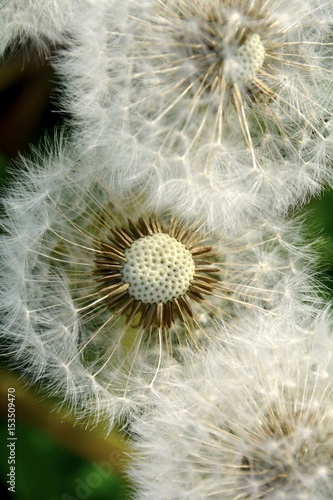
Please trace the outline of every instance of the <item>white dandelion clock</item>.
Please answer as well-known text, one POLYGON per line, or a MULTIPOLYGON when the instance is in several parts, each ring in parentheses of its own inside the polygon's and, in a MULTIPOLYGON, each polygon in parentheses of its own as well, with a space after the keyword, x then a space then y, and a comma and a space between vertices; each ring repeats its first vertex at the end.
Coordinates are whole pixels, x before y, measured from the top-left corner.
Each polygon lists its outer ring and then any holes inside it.
POLYGON ((317 135, 319 126, 325 113, 330 116, 331 67, 329 61, 331 46, 330 24, 332 9, 327 2, 286 2, 268 1, 243 2, 238 0, 196 1, 173 0, 165 2, 147 1, 143 10, 137 2, 129 2, 127 23, 123 25, 118 39, 126 48, 132 85, 125 95, 129 95, 128 107, 124 109, 137 120, 141 115, 143 123, 140 135, 144 134, 144 123, 161 131, 161 151, 176 151, 179 138, 175 131, 188 138, 186 152, 200 144, 223 144, 226 135, 235 135, 235 128, 240 130, 253 156, 255 167, 255 136, 259 133, 277 133, 284 139, 291 135, 291 130, 308 130, 317 135))
POLYGON ((169 498, 202 500, 207 498, 218 499, 255 498, 276 499, 287 498, 304 499, 317 498, 322 500, 330 498, 333 485, 332 450, 333 446, 332 377, 332 348, 330 318, 318 318, 302 332, 298 329, 292 333, 288 323, 278 322, 271 318, 249 317, 247 327, 231 335, 226 332, 226 341, 222 350, 212 348, 205 362, 194 362, 187 377, 179 378, 161 404, 156 406, 149 419, 142 419, 133 426, 139 460, 129 468, 129 476, 137 483, 137 499, 169 498), (285 330, 290 334, 288 340, 285 330))
POLYGON ((45 157, 42 166, 24 159, 25 169, 3 202, 7 213, 2 225, 6 233, 1 238, 1 285, 4 320, 3 336, 8 342, 10 352, 34 379, 43 375, 54 392, 64 395, 76 408, 79 416, 90 415, 97 420, 102 413, 112 418, 146 398, 134 390, 138 381, 150 391, 158 386, 159 371, 183 362, 186 351, 201 351, 220 336, 219 321, 232 321, 245 310, 257 310, 279 316, 285 307, 301 311, 300 315, 311 316, 317 308, 315 294, 303 295, 302 287, 306 281, 300 270, 304 263, 303 253, 287 242, 289 230, 266 223, 229 234, 220 227, 207 230, 203 220, 195 220, 181 214, 182 205, 160 209, 145 198, 144 203, 130 191, 125 199, 116 195, 114 188, 102 178, 97 179, 84 159, 76 160, 70 155, 70 147, 59 143, 57 152, 45 157))
POLYGON ((63 107, 71 112, 77 126, 77 148, 91 154, 91 160, 101 170, 110 171, 113 183, 124 190, 141 183, 151 186, 151 195, 163 200, 177 193, 194 206, 196 198, 211 208, 213 225, 218 212, 230 214, 230 226, 246 214, 287 212, 291 206, 298 206, 332 181, 331 127, 332 103, 331 32, 332 8, 329 2, 315 0, 290 2, 278 0, 245 2, 238 0, 146 1, 128 0, 120 5, 116 2, 101 3, 98 9, 91 5, 79 10, 66 49, 55 63, 65 82, 65 90, 62 95, 63 107), (110 150, 115 161, 110 161, 110 150))

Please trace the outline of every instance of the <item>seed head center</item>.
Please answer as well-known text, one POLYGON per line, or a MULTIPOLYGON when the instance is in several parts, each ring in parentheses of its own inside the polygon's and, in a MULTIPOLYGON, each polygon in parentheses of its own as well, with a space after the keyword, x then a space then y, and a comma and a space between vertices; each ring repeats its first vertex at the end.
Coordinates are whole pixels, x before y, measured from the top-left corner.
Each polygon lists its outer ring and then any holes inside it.
POLYGON ((192 280, 194 279, 195 265, 191 252, 179 241, 167 234, 163 233, 156 233, 156 234, 145 236, 134 241, 129 248, 125 249, 124 253, 127 262, 123 265, 122 272, 122 281, 129 285, 128 294, 143 303, 148 304, 166 303, 185 294, 189 288, 192 280))
POLYGON ((243 44, 232 53, 226 55, 224 62, 224 73, 227 83, 236 83, 240 85, 245 85, 251 83, 262 67, 265 59, 265 49, 258 34, 253 34, 247 38, 243 44))

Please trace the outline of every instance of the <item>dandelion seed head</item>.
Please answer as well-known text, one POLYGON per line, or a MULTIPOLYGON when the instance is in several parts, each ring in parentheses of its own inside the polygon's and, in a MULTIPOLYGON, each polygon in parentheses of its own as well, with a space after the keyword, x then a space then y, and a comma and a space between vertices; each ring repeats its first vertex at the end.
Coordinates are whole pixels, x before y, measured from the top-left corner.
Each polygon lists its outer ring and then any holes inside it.
POLYGON ((174 54, 179 54, 182 62, 180 67, 185 79, 191 82, 198 80, 205 91, 218 92, 220 87, 226 84, 231 86, 235 83, 244 86, 251 83, 263 66, 265 58, 265 49, 259 34, 253 32, 247 17, 251 19, 252 14, 251 9, 244 14, 237 10, 237 6, 233 6, 225 2, 215 5, 212 1, 205 4, 193 2, 181 2, 169 3, 164 9, 163 14, 166 18, 166 27, 171 20, 175 23, 173 35, 170 29, 170 37, 169 42, 173 47, 174 54))
POLYGON ((99 283, 101 292, 109 306, 116 305, 119 312, 127 312, 132 308, 129 317, 133 319, 138 312, 141 316, 140 323, 147 327, 152 325, 169 327, 175 322, 175 314, 181 322, 185 322, 185 316, 193 317, 193 312, 188 300, 194 300, 200 302, 205 300, 205 295, 210 295, 214 293, 214 288, 218 281, 210 272, 219 271, 207 265, 212 259, 211 251, 213 247, 203 245, 193 246, 193 241, 199 242, 194 231, 191 235, 191 228, 187 228, 178 222, 171 222, 166 233, 159 220, 155 217, 146 218, 141 216, 136 223, 128 220, 128 228, 110 228, 109 243, 101 242, 101 251, 96 256, 96 268, 94 272, 99 283), (204 253, 205 259, 204 266, 200 265, 204 253))
POLYGON ((97 8, 90 4, 79 11, 69 45, 55 64, 67 83, 63 102, 80 124, 77 140, 78 148, 90 152, 96 169, 109 172, 113 183, 123 190, 142 182, 153 195, 166 202, 170 196, 189 200, 197 212, 200 206, 215 224, 221 211, 223 219, 234 225, 246 214, 280 214, 308 200, 309 195, 318 195, 324 184, 331 182, 331 140, 326 140, 322 117, 329 118, 332 103, 331 30, 332 7, 329 2, 276 0, 244 2, 240 0, 150 0, 144 1, 128 0, 121 3, 105 2, 97 8))
POLYGON ((125 250, 125 257, 127 261, 124 265, 121 272, 123 282, 129 284, 128 293, 137 300, 147 303, 157 303, 161 302, 165 304, 173 299, 185 294, 194 278, 195 268, 195 264, 191 254, 182 243, 178 242, 175 238, 163 233, 160 233, 142 238, 133 242, 129 248, 125 250))
MULTIPOLYGON (((134 76, 134 86, 142 80, 149 89, 151 82, 155 82, 156 89, 154 93, 162 104, 165 96, 171 104, 166 116, 177 116, 177 112, 182 112, 182 102, 189 107, 189 112, 192 117, 198 119, 197 126, 199 130, 192 132, 200 134, 200 115, 199 108, 203 106, 212 114, 221 113, 220 120, 225 121, 229 104, 233 105, 241 120, 241 108, 246 102, 251 103, 274 95, 274 90, 269 91, 258 85, 257 77, 262 78, 261 71, 267 66, 266 51, 270 52, 274 46, 272 29, 273 19, 272 13, 264 13, 260 1, 250 6, 228 1, 214 2, 185 2, 180 0, 166 3, 153 2, 144 20, 147 27, 147 43, 144 36, 141 42, 136 31, 140 24, 139 16, 133 24, 133 29, 136 34, 138 46, 133 48, 133 67, 139 71, 141 58, 149 71, 134 76), (171 92, 172 88, 183 90, 180 102, 171 92), (160 39, 156 36, 159 29, 160 39)), ((181 129, 187 134, 190 130, 185 121, 181 129)), ((280 32, 273 29, 274 34, 279 38, 280 32)), ((202 120, 210 119, 208 115, 202 115, 202 120)), ((155 122, 158 123, 160 117, 156 116, 155 122)), ((162 108, 161 116, 166 115, 162 108)), ((219 127, 224 128, 221 122, 219 127)))
POLYGON ((194 360, 174 383, 168 398, 151 413, 149 421, 139 418, 132 426, 138 437, 135 445, 141 459, 130 467, 130 475, 138 487, 138 499, 153 499, 159 490, 162 498, 194 498, 202 500, 206 498, 265 498, 270 499, 295 498, 299 500, 307 498, 329 498, 333 483, 332 453, 333 442, 332 379, 324 377, 322 372, 330 366, 332 340, 327 338, 322 343, 312 337, 318 328, 325 337, 331 330, 331 321, 319 314, 315 321, 307 324, 308 332, 301 335, 301 328, 297 331, 284 321, 260 315, 244 318, 243 331, 225 328, 225 341, 222 350, 211 348, 205 361, 198 359, 194 360), (266 336, 265 327, 270 332, 266 336))
POLYGON ((310 289, 307 298, 310 306, 303 308, 299 279, 290 282, 289 287, 292 293, 286 294, 284 283, 292 278, 291 257, 295 259, 295 269, 300 265, 294 248, 284 242, 284 221, 282 227, 264 222, 258 226, 256 220, 227 232, 223 224, 212 228, 206 225, 206 220, 184 211, 183 200, 172 199, 172 204, 160 206, 152 201, 147 192, 128 190, 126 195, 117 193, 108 178, 91 172, 90 156, 77 158, 67 145, 59 144, 59 151, 46 156, 41 169, 40 155, 36 164, 32 158, 4 201, 8 217, 4 217, 3 226, 5 233, 1 237, 1 299, 5 317, 2 335, 9 339, 10 353, 31 377, 43 375, 53 392, 64 394, 80 417, 87 416, 98 419, 103 413, 113 421, 124 400, 129 411, 145 400, 144 389, 158 392, 160 373, 174 366, 186 363, 186 351, 202 352, 221 335, 220 321, 232 321, 246 310, 265 310, 269 314, 281 314, 284 306, 293 311, 298 308, 298 319, 312 313, 315 307, 310 289), (95 401, 101 408, 95 416, 95 401), (140 374, 140 388, 136 385, 140 374))
POLYGON ((234 61, 232 58, 224 60, 224 70, 225 76, 227 83, 232 82, 243 85, 250 83, 260 70, 264 62, 265 54, 265 49, 258 34, 253 34, 239 47, 234 56, 234 61))
MULTIPOLYGON (((177 123, 178 127, 164 131, 165 146, 173 143, 173 130, 182 131, 189 140, 190 147, 196 148, 202 142, 222 144, 225 137, 229 133, 228 122, 233 126, 238 125, 248 146, 252 147, 255 130, 252 121, 259 122, 261 132, 265 133, 275 128, 280 132, 281 139, 288 136, 286 128, 296 126, 301 130, 310 123, 316 133, 319 120, 325 107, 318 92, 320 81, 328 85, 330 70, 326 60, 330 44, 330 39, 323 23, 330 16, 330 8, 326 4, 316 8, 309 2, 298 1, 294 4, 272 0, 264 3, 260 0, 245 2, 238 0, 197 0, 193 1, 175 0, 164 2, 151 0, 143 10, 137 1, 128 1, 128 17, 120 27, 120 39, 114 34, 117 46, 124 47, 131 79, 130 85, 126 90, 127 99, 121 99, 127 110, 155 125, 157 133, 169 123, 177 123), (204 129, 209 124, 212 128, 207 136, 204 129)), ((136 138, 142 137, 143 128, 136 138)))
POLYGON ((320 406, 317 413, 312 413, 308 411, 304 414, 301 409, 288 410, 278 414, 273 411, 266 415, 262 426, 253 430, 254 434, 258 436, 256 448, 250 445, 251 451, 243 456, 241 466, 244 476, 243 482, 250 495, 269 495, 272 491, 275 496, 294 493, 297 498, 302 498, 303 489, 308 492, 317 490, 319 495, 328 490, 324 483, 318 488, 319 481, 326 480, 332 481, 331 455, 333 451, 332 429, 332 414, 328 411, 321 411, 320 406))

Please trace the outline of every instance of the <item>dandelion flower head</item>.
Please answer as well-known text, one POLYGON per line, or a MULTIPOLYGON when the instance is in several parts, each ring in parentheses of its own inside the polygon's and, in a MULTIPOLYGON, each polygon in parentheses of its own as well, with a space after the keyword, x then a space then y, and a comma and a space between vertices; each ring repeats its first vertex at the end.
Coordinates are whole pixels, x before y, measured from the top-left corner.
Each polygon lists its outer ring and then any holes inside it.
POLYGON ((223 350, 212 349, 205 363, 194 361, 188 380, 182 377, 169 393, 169 405, 165 403, 156 408, 150 420, 139 420, 133 429, 138 437, 137 450, 140 454, 140 461, 130 466, 129 475, 137 483, 139 499, 153 499, 160 491, 159 498, 194 498, 198 500, 208 498, 265 498, 269 499, 286 498, 316 498, 324 500, 330 497, 333 483, 332 454, 333 440, 331 332, 330 320, 318 318, 301 337, 300 330, 291 334, 289 327, 269 318, 262 320, 248 317, 247 331, 227 335, 223 350), (289 331, 289 340, 283 331, 284 327, 289 331), (321 344, 319 338, 326 340, 321 344))

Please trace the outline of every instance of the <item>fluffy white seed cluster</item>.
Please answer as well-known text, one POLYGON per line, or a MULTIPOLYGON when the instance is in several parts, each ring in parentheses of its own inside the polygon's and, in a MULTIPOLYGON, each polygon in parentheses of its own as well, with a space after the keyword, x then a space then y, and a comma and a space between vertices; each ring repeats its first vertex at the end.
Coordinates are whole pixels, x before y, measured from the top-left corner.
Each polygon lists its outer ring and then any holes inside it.
POLYGON ((319 316, 300 328, 290 328, 288 323, 259 315, 249 315, 231 332, 225 331, 225 343, 222 349, 211 349, 205 359, 195 360, 188 368, 185 379, 174 375, 168 401, 158 402, 149 419, 140 417, 134 427, 136 437, 135 450, 140 453, 140 460, 129 467, 129 473, 138 486, 138 499, 143 500, 178 498, 212 499, 259 498, 275 499, 281 498, 329 500, 333 486, 333 470, 331 457, 333 450, 333 421, 332 400, 333 378, 331 325, 328 317, 319 316))
POLYGON ((200 257, 200 231, 191 225, 191 219, 182 219, 186 226, 178 228, 180 239, 183 232, 192 242, 191 253, 180 241, 166 233, 137 238, 123 254, 109 244, 110 231, 118 229, 118 236, 129 240, 119 228, 126 227, 126 219, 135 220, 146 208, 135 197, 118 198, 113 186, 108 185, 107 178, 97 178, 91 170, 90 158, 75 157, 72 145, 59 141, 55 152, 45 154, 41 165, 39 153, 34 161, 26 159, 19 178, 4 201, 7 216, 2 223, 4 231, 0 238, 1 258, 1 276, 0 291, 3 314, 1 334, 8 343, 13 362, 33 380, 43 381, 51 393, 61 394, 79 418, 107 421, 110 426, 121 417, 131 420, 136 408, 144 409, 154 404, 154 395, 164 388, 168 370, 179 369, 191 348, 199 352, 213 340, 223 339, 219 327, 220 321, 229 321, 252 310, 263 310, 279 318, 286 310, 294 312, 289 325, 297 324, 312 316, 318 307, 317 298, 306 270, 308 250, 290 245, 291 232, 295 236, 298 231, 296 223, 260 223, 253 221, 245 229, 241 226, 229 233, 217 231, 212 240, 215 255, 213 264, 217 279, 213 296, 204 296, 211 275, 205 273, 210 264, 204 252, 200 257), (147 335, 146 328, 137 326, 137 316, 127 323, 127 319, 137 307, 133 296, 147 316, 153 313, 152 304, 166 303, 165 314, 167 323, 173 315, 175 321, 155 335, 147 335), (119 306, 114 305, 114 290, 118 290, 119 306), (170 310, 170 302, 175 300, 177 309, 170 310), (101 262, 100 270, 96 275, 96 262, 101 262), (146 284, 141 287, 141 271, 146 284), (108 252, 112 253, 112 261, 107 260, 108 252), (151 282, 152 272, 158 280, 151 282), (185 323, 178 321, 178 312, 185 323), (133 295, 128 293, 130 283, 133 295))
POLYGON ((120 191, 143 182, 155 203, 176 204, 196 217, 207 217, 213 228, 223 220, 231 227, 244 217, 266 214, 271 218, 303 203, 312 195, 318 195, 324 186, 332 181, 331 158, 332 130, 327 125, 332 110, 331 23, 333 12, 332 3, 315 0, 276 0, 247 2, 207 0, 190 1, 126 0, 120 8, 118 3, 104 1, 97 10, 94 6, 81 10, 73 27, 72 39, 57 67, 68 84, 63 97, 64 105, 80 122, 76 140, 78 148, 90 152, 92 162, 103 172, 105 167, 120 191), (110 149, 114 151, 115 161, 110 169, 110 149))
POLYGON ((123 282, 129 284, 129 294, 137 300, 147 304, 166 303, 185 294, 189 288, 194 276, 195 266, 191 253, 183 244, 167 234, 161 233, 144 237, 134 241, 129 248, 125 250, 126 262, 122 269, 122 278, 123 282))
POLYGON ((223 65, 224 65, 223 70, 227 83, 236 83, 240 85, 245 85, 251 83, 255 76, 258 74, 262 67, 265 59, 265 49, 258 34, 252 34, 235 52, 235 54, 225 58, 223 65))

